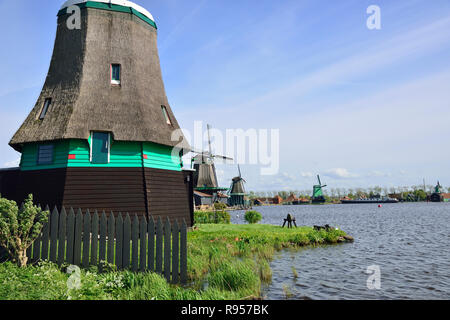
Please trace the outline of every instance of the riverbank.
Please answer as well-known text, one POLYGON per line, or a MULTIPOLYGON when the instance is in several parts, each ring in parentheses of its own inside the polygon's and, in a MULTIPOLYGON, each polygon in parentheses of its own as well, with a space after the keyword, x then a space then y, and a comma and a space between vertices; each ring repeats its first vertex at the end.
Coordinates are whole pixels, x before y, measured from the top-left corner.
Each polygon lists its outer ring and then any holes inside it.
POLYGON ((12 299, 37 300, 95 299, 124 300, 188 300, 259 299, 261 292, 261 284, 272 281, 272 273, 269 264, 275 252, 284 248, 337 243, 347 241, 345 232, 340 230, 318 231, 309 226, 289 229, 268 225, 200 225, 188 234, 188 275, 191 283, 185 287, 169 285, 160 275, 145 273, 136 274, 125 271, 112 271, 99 274, 96 268, 81 271, 81 283, 79 289, 67 290, 67 282, 69 275, 55 265, 46 262, 21 269, 10 263, 0 264, 0 300, 12 299))

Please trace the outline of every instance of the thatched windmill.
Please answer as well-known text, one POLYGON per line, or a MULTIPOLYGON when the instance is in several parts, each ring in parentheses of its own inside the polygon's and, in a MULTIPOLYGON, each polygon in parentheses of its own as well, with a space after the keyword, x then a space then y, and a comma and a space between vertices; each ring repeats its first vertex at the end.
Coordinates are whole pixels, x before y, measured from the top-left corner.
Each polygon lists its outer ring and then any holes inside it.
POLYGON ((227 190, 227 188, 223 188, 219 187, 217 177, 215 165, 214 163, 215 159, 228 160, 232 160, 234 159, 225 156, 212 154, 212 150, 210 134, 210 125, 208 125, 208 151, 200 151, 193 149, 192 150, 196 155, 192 158, 191 167, 195 170, 193 178, 194 178, 194 189, 212 195, 216 198, 218 192, 227 190))
POLYGON ((184 218, 189 223, 192 217, 192 171, 183 171, 180 154, 172 152, 178 141, 171 141, 172 132, 180 127, 168 102, 163 82, 157 46, 157 28, 153 16, 145 9, 129 1, 123 0, 68 0, 58 13, 58 24, 53 54, 48 74, 41 93, 34 108, 10 142, 11 147, 22 153, 19 187, 14 198, 20 202, 27 193, 33 193, 40 205, 61 206, 103 211, 125 212, 173 218, 184 218), (79 6, 81 14, 80 28, 70 29, 67 24, 73 13, 67 9, 74 5, 79 6))
POLYGON ((229 191, 230 198, 229 199, 229 205, 232 206, 244 206, 245 204, 245 198, 246 194, 244 184, 246 182, 242 177, 241 172, 239 164, 238 166, 239 176, 233 178, 232 181, 229 191))
POLYGON ((326 200, 324 196, 323 191, 322 189, 328 185, 322 185, 319 174, 318 176, 317 174, 318 184, 319 185, 314 185, 313 188, 313 193, 311 201, 313 203, 317 203, 315 204, 321 203, 325 203, 326 200))

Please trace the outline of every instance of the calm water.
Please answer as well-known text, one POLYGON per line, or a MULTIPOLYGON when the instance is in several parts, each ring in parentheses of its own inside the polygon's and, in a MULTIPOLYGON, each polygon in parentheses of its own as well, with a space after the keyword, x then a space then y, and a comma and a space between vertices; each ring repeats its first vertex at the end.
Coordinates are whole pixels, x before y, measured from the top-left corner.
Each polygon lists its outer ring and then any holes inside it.
MULTIPOLYGON (((355 238, 355 243, 294 250, 285 250, 277 254, 271 265, 273 272, 272 283, 262 289, 267 299, 286 299, 286 289, 292 293, 291 299, 450 299, 450 203, 408 203, 406 204, 384 204, 381 209, 375 204, 304 206, 280 206, 255 208, 264 215, 262 223, 280 225, 288 213, 293 213, 297 220, 297 225, 322 225, 329 224, 340 228, 355 238), (378 265, 381 272, 381 290, 371 290, 367 289, 367 266, 378 265), (292 268, 296 270, 298 276, 296 279, 292 268)), ((232 223, 245 223, 242 211, 231 212, 232 223)))

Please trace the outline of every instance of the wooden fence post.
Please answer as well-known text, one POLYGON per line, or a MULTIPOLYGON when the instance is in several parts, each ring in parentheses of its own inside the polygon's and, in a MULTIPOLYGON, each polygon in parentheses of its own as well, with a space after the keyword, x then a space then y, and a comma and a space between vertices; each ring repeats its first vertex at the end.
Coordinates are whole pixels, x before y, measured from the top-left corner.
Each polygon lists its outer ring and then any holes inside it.
POLYGON ((99 231, 99 219, 98 212, 95 210, 91 220, 92 225, 91 226, 91 246, 90 261, 90 265, 97 265, 98 245, 99 237, 98 239, 99 231))
POLYGON ((123 229, 124 225, 123 220, 121 213, 120 212, 116 220, 116 256, 115 263, 118 269, 122 269, 123 263, 123 229))
POLYGON ((123 261, 122 266, 125 270, 130 268, 130 252, 131 232, 131 220, 129 215, 127 212, 127 214, 124 221, 123 232, 123 261))
POLYGON ((73 208, 71 208, 69 212, 69 213, 67 221, 67 242, 66 259, 67 263, 72 264, 74 263, 74 249, 75 229, 75 216, 73 208))
POLYGON ((164 228, 164 275, 168 283, 169 282, 170 284, 171 277, 170 272, 171 274, 171 226, 169 218, 167 216, 166 222, 164 228))
POLYGON ((76 215, 75 219, 75 223, 74 244, 74 251, 73 264, 79 266, 80 266, 81 260, 81 249, 82 237, 83 219, 83 215, 81 209, 78 209, 77 215, 76 215))
POLYGON ((187 227, 186 222, 183 218, 183 221, 180 234, 180 250, 181 248, 180 255, 180 273, 181 283, 186 284, 187 282, 187 227))
POLYGON ((66 241, 67 228, 66 226, 67 220, 67 216, 65 208, 63 207, 60 214, 59 219, 59 225, 58 246, 58 265, 60 266, 64 263, 65 259, 66 241))
POLYGON ((57 209, 55 205, 54 209, 51 214, 50 225, 50 255, 49 260, 52 262, 56 263, 57 261, 57 252, 58 238, 59 218, 59 214, 57 209))
POLYGON ((107 227, 107 220, 105 212, 103 211, 101 216, 100 223, 100 234, 99 253, 99 263, 103 262, 101 261, 106 261, 106 247, 107 227))
POLYGON ((150 216, 148 226, 148 268, 152 273, 155 269, 155 224, 154 220, 152 216, 150 216))
POLYGON ((90 248, 91 226, 91 215, 89 211, 90 210, 87 210, 83 218, 84 218, 83 231, 83 235, 82 239, 83 243, 82 265, 85 269, 89 267, 90 254, 89 252, 90 248))
POLYGON ((114 264, 115 258, 115 250, 114 252, 115 246, 115 220, 114 215, 111 211, 108 221, 108 239, 107 262, 111 264, 114 264))
POLYGON ((132 226, 132 257, 131 261, 132 265, 132 271, 137 272, 139 269, 139 220, 135 214, 133 219, 132 226))
POLYGON ((177 221, 176 219, 172 227, 172 283, 176 284, 179 280, 179 226, 177 221))
POLYGON ((148 229, 147 222, 145 217, 144 215, 141 219, 140 224, 140 263, 139 268, 140 266, 140 271, 143 272, 146 270, 147 264, 147 240, 148 242, 147 235, 147 227, 148 229))
POLYGON ((162 268, 163 260, 162 262, 163 254, 163 225, 161 219, 161 217, 158 217, 157 227, 156 234, 156 264, 155 269, 156 273, 161 274, 162 274, 162 268))
MULTIPOLYGON (((45 224, 44 224, 42 232, 42 248, 41 259, 44 260, 48 260, 49 238, 50 218, 51 220, 50 214, 48 220, 45 224)), ((50 212, 50 210, 48 206, 47 205, 45 210, 50 212)))

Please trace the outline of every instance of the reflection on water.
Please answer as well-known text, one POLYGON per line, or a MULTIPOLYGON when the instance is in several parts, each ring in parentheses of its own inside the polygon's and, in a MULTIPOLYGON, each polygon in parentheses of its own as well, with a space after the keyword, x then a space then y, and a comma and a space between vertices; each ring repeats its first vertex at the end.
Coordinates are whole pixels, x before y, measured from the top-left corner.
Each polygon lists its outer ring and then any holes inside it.
MULTIPOLYGON (((264 295, 269 299, 285 299, 287 291, 291 299, 450 299, 450 203, 403 203, 401 204, 386 204, 380 209, 377 204, 257 207, 264 217, 262 223, 280 225, 288 213, 294 214, 298 225, 322 225, 329 224, 340 228, 355 238, 355 243, 294 250, 285 250, 278 253, 271 265, 273 272, 272 284, 263 287, 264 295), (374 265, 379 266, 381 271, 381 290, 368 290, 367 280, 370 275, 366 273, 367 267, 374 265)), ((242 212, 236 211, 231 213, 233 223, 245 223, 242 212)))

